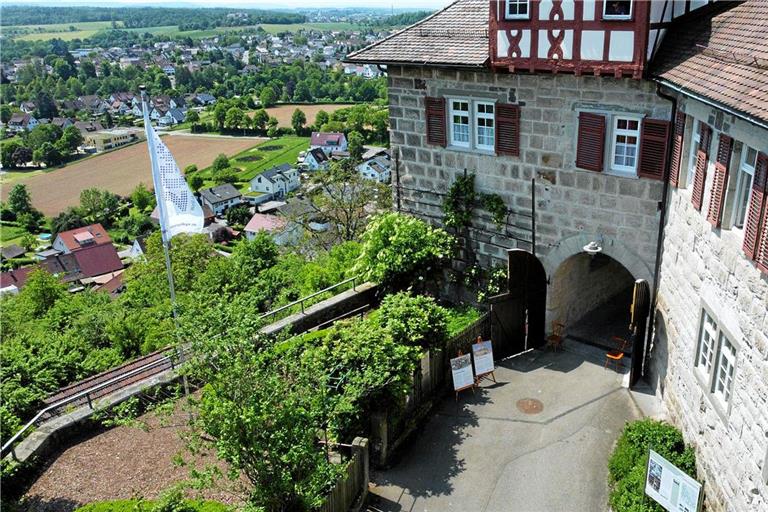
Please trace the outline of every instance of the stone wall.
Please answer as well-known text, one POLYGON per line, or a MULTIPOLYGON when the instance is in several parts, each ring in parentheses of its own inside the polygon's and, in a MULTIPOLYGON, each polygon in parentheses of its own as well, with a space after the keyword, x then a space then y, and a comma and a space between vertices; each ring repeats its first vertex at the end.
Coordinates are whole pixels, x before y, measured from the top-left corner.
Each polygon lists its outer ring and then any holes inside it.
MULTIPOLYGON (((684 188, 671 190, 663 251, 655 335, 651 361, 651 377, 659 395, 665 402, 670 418, 683 430, 686 440, 696 448, 700 475, 704 480, 708 511, 749 511, 768 510, 768 489, 765 464, 768 451, 768 276, 762 275, 746 258, 741 249, 743 237, 740 230, 713 228, 706 220, 713 170, 710 164, 702 212, 695 211, 691 203, 691 186, 683 179, 684 188), (694 368, 700 329, 702 308, 706 308, 720 326, 724 328, 737 348, 736 370, 730 403, 722 407, 711 394, 708 383, 694 368)), ((688 114, 763 152, 768 151, 768 132, 691 99, 681 100, 680 107, 688 114)), ((737 143, 735 162, 731 168, 734 177, 740 148, 737 143)), ((687 159, 690 138, 686 137, 683 152, 687 159)), ((716 150, 718 139, 716 132, 713 137, 712 153, 716 150)), ((725 209, 729 209, 732 198, 729 194, 725 209)))
POLYGON ((498 193, 509 208, 521 215, 510 215, 511 226, 500 228, 476 215, 471 244, 483 266, 506 262, 505 249, 518 248, 530 250, 531 186, 534 178, 536 191, 536 254, 543 257, 565 239, 585 234, 591 238, 601 234, 607 244, 622 248, 622 252, 645 262, 653 269, 658 229, 658 203, 662 197, 662 182, 610 175, 575 168, 576 137, 578 109, 596 109, 643 114, 660 119, 670 119, 671 104, 657 96, 653 84, 637 80, 564 75, 535 76, 413 67, 390 66, 388 71, 392 145, 400 161, 399 169, 402 209, 440 223, 442 216, 442 197, 456 177, 465 170, 476 173, 476 188, 479 192, 498 193), (490 99, 521 105, 521 157, 498 156, 463 150, 426 145, 424 97, 449 95, 490 99))
POLYGON ((595 305, 602 305, 633 286, 634 280, 631 274, 613 259, 597 256, 595 260, 583 252, 568 259, 555 272, 550 289, 547 311, 548 322, 557 321, 567 326, 573 325, 594 309, 595 305))

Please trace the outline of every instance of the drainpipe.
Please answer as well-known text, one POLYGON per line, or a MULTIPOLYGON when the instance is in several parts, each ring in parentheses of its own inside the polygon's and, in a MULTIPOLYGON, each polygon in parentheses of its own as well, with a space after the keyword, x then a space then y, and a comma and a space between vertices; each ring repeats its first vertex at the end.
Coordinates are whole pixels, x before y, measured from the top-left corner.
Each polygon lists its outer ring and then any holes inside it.
POLYGON ((672 147, 674 140, 674 131, 678 105, 677 98, 661 91, 661 85, 657 83, 656 90, 656 94, 661 98, 671 102, 672 108, 670 123, 670 128, 668 138, 668 149, 663 176, 663 189, 662 198, 660 202, 660 216, 657 240, 656 258, 654 270, 654 281, 650 307, 651 307, 650 327, 646 330, 645 349, 642 376, 647 375, 647 364, 650 358, 649 351, 655 326, 656 311, 663 242, 669 192, 669 179, 672 157, 672 147))

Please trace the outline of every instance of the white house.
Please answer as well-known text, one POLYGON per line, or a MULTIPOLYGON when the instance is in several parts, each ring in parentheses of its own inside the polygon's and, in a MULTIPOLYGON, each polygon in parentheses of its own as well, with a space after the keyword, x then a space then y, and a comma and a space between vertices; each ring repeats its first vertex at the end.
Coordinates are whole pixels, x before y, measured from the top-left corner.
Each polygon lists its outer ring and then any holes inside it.
POLYGON ((231 184, 228 183, 215 187, 204 189, 199 193, 202 201, 202 206, 208 206, 215 215, 220 215, 229 208, 242 202, 242 194, 231 184))
POLYGON ((250 183, 250 187, 251 191, 270 194, 275 198, 281 198, 300 186, 299 171, 295 168, 288 164, 283 164, 267 170, 252 179, 250 183))
POLYGON ((310 170, 314 171, 319 170, 326 170, 330 161, 329 157, 323 150, 319 148, 315 148, 308 152, 304 159, 304 163, 306 167, 310 170))
POLYGON ((290 227, 288 222, 285 218, 274 215, 259 213, 255 213, 244 229, 247 240, 253 240, 259 232, 265 231, 270 234, 278 245, 282 245, 290 242, 296 239, 298 232, 295 225, 290 227))
POLYGON ((26 113, 14 113, 9 121, 7 125, 9 130, 18 133, 25 131, 30 131, 35 128, 39 124, 36 118, 30 114, 26 113))
POLYGON ((391 161, 388 154, 385 151, 373 157, 365 160, 360 164, 357 167, 358 172, 364 177, 368 179, 375 180, 381 183, 389 183, 391 176, 391 161))
POLYGON ((311 136, 310 147, 312 149, 320 148, 328 155, 335 151, 347 151, 348 143, 344 134, 335 132, 312 132, 311 136))

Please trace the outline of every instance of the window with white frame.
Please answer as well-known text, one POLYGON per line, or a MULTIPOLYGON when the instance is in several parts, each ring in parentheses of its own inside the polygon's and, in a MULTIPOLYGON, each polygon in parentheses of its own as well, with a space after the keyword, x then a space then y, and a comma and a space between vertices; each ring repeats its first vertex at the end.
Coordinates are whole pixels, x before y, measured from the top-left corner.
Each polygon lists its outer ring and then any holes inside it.
POLYGON ((704 310, 702 315, 699 338, 698 349, 695 366, 702 374, 702 376, 708 379, 713 365, 715 352, 715 342, 717 338, 717 326, 713 318, 704 310))
POLYGON ((692 185, 694 180, 697 160, 697 155, 701 139, 701 123, 694 119, 692 119, 694 128, 692 132, 690 146, 688 164, 686 179, 686 186, 692 185))
POLYGON ((467 100, 458 100, 454 99, 450 100, 451 138, 451 144, 455 146, 464 147, 470 147, 470 102, 467 100))
POLYGON ((640 131, 640 119, 620 116, 615 116, 613 127, 613 141, 611 163, 611 168, 616 171, 623 172, 635 172, 637 167, 640 131))
POLYGON ((505 15, 506 19, 528 19, 530 10, 529 7, 529 0, 506 0, 506 10, 505 15))
POLYGON ((604 4, 603 17, 605 19, 630 19, 632 15, 632 0, 605 0, 604 4))
POLYGON ((723 405, 727 405, 730 401, 736 365, 736 350, 734 346, 722 331, 718 338, 719 354, 713 392, 716 398, 720 400, 723 405))
POLYGON ((757 158, 757 151, 750 147, 744 145, 742 151, 741 163, 738 172, 735 195, 733 225, 738 228, 743 228, 749 205, 757 158))
POLYGON ((477 148, 493 151, 495 146, 495 105, 492 103, 480 102, 476 102, 475 106, 476 110, 475 116, 476 122, 476 142, 477 148))

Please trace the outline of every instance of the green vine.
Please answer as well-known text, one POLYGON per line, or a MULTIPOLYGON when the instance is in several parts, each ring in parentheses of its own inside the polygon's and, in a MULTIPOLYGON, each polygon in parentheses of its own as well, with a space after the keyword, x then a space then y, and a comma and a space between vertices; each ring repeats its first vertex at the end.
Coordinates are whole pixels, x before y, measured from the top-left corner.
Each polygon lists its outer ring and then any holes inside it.
POLYGON ((481 194, 483 208, 490 213, 493 220, 497 227, 501 227, 505 223, 507 214, 507 208, 502 198, 497 194, 493 193, 489 194, 481 194))
POLYGON ((475 173, 458 176, 449 189, 443 204, 444 214, 444 222, 446 226, 458 229, 470 226, 471 222, 472 210, 475 204, 476 196, 474 185, 475 173))
POLYGON ((458 229, 471 225, 473 207, 480 206, 491 214, 493 222, 500 228, 505 223, 508 210, 501 196, 495 193, 485 194, 487 193, 478 194, 475 190, 475 173, 458 176, 449 189, 443 204, 445 226, 458 229))

